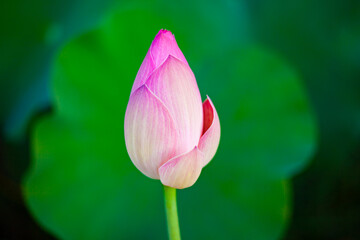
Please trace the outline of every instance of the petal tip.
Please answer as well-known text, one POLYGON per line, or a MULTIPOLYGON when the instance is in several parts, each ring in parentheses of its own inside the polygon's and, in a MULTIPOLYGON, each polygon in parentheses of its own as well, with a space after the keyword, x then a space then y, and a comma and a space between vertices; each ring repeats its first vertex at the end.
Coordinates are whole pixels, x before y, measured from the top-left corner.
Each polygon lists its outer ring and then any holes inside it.
POLYGON ((184 64, 184 62, 182 60, 171 54, 169 54, 166 58, 164 62, 165 65, 165 63, 168 64, 184 64))
POLYGON ((170 31, 163 29, 161 29, 155 37, 152 43, 150 48, 150 52, 151 58, 154 63, 156 67, 160 66, 164 61, 170 54, 175 56, 182 61, 186 63, 188 63, 187 62, 177 43, 174 35, 170 31))
POLYGON ((203 101, 203 105, 204 105, 209 103, 213 109, 214 107, 213 102, 212 101, 209 96, 209 95, 206 94, 206 98, 204 102, 203 101))
POLYGON ((214 105, 208 95, 203 104, 203 113, 204 119, 203 132, 199 142, 199 149, 205 154, 204 163, 203 167, 208 164, 214 156, 217 150, 220 140, 220 123, 218 115, 214 105))
POLYGON ((172 34, 172 32, 166 29, 160 29, 155 38, 162 37, 166 37, 172 39, 174 39, 174 34, 172 34))

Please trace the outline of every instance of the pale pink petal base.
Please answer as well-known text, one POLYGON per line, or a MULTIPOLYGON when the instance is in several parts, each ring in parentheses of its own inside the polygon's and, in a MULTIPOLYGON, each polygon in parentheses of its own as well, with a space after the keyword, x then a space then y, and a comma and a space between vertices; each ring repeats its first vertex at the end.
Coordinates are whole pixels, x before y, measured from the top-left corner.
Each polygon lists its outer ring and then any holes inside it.
POLYGON ((161 101, 150 91, 146 85, 143 85, 131 95, 125 115, 125 122, 124 126, 126 147, 130 157, 135 166, 144 174, 149 177, 155 179, 159 179, 158 169, 162 164, 176 155, 175 148, 177 144, 178 133, 175 129, 175 124, 168 110, 161 101))
POLYGON ((199 144, 199 148, 204 154, 204 159, 203 166, 207 165, 214 156, 217 150, 219 144, 220 138, 220 124, 217 112, 212 102, 208 96, 203 105, 203 110, 204 122, 203 133, 200 139, 199 144))
POLYGON ((193 185, 196 181, 200 175, 203 164, 203 160, 204 154, 196 147, 189 152, 175 157, 167 162, 159 168, 160 179, 163 185, 169 186, 174 188, 181 189, 189 187, 193 185))

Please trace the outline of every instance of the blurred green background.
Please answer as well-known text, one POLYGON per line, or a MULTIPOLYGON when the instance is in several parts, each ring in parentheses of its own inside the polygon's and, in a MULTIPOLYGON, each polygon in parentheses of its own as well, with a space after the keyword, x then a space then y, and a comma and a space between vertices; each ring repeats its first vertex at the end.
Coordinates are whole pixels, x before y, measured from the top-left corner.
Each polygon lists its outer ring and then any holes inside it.
POLYGON ((186 1, 127 1, 113 0, 35 1, 6 0, 0 6, 0 235, 2 239, 167 239, 161 183, 144 177, 132 164, 124 146, 123 121, 130 90, 137 71, 156 33, 162 28, 172 30, 195 75, 204 100, 207 93, 213 101, 219 114, 222 130, 221 142, 215 158, 203 171, 197 183, 191 188, 178 191, 179 215, 183 239, 360 239, 360 67, 360 2, 351 0, 341 1, 270 1, 266 0, 186 1))

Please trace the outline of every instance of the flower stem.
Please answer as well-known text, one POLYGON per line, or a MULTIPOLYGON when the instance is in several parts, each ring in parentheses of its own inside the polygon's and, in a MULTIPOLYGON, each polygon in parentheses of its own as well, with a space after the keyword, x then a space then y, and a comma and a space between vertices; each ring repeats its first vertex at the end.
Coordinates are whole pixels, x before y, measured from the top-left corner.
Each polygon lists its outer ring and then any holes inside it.
POLYGON ((176 189, 164 185, 165 206, 167 219, 168 232, 169 236, 169 240, 180 240, 180 233, 178 217, 177 209, 176 196, 176 189))

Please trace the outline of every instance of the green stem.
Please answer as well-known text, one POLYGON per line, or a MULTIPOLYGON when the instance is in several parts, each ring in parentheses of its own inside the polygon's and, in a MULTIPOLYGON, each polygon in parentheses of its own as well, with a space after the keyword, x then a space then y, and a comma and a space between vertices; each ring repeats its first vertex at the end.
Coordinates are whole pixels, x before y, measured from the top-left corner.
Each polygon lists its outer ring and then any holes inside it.
POLYGON ((165 205, 167 218, 167 223, 169 236, 169 240, 180 240, 180 233, 178 217, 177 209, 176 196, 176 190, 177 189, 166 186, 164 186, 165 205))

